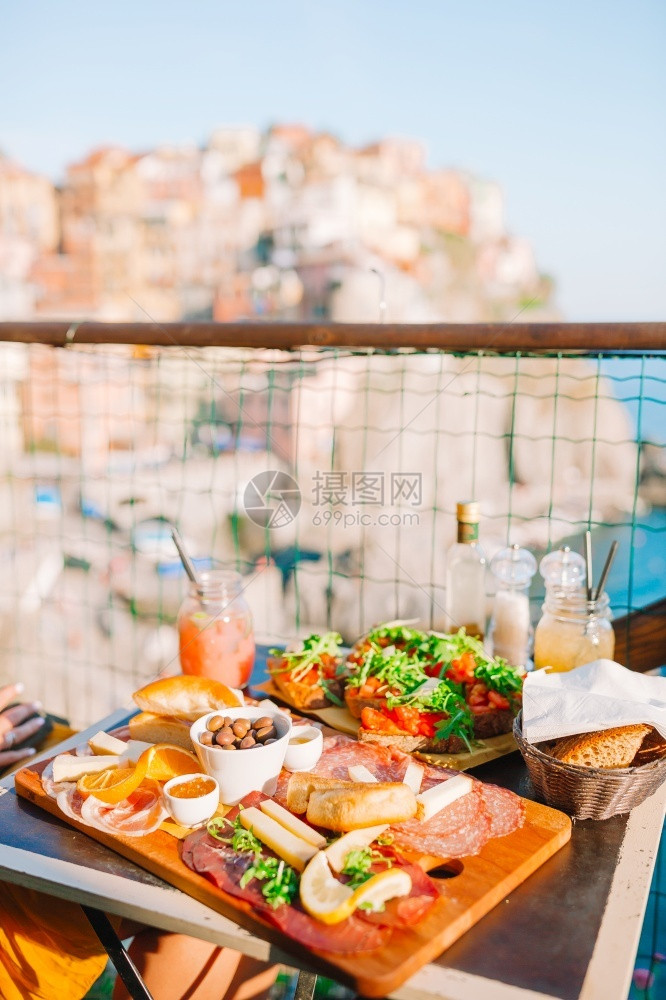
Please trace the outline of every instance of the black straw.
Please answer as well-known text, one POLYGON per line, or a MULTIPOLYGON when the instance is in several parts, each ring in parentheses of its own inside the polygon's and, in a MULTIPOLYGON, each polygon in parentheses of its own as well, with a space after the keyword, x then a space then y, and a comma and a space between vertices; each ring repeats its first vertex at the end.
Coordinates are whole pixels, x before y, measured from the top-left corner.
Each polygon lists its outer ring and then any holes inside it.
POLYGON ((596 601, 603 592, 613 561, 619 545, 618 541, 614 540, 611 545, 609 552, 600 577, 599 583, 595 591, 593 599, 596 601))

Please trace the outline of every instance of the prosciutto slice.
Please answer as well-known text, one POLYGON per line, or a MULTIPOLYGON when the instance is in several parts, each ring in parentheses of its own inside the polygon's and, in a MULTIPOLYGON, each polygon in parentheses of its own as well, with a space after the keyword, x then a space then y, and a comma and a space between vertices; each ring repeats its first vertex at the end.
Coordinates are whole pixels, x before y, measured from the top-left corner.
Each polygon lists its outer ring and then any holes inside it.
POLYGON ((156 830, 168 814, 162 803, 159 787, 154 782, 146 782, 116 806, 111 806, 101 802, 92 795, 87 797, 81 807, 81 820, 96 829, 123 836, 143 836, 156 830))

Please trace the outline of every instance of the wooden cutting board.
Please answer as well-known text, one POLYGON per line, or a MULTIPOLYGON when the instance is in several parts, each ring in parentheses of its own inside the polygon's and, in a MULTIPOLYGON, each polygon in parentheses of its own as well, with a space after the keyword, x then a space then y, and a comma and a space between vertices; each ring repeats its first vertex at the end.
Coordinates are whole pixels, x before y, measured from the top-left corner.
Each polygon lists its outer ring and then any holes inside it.
MULTIPOLYGON (((425 752, 415 752, 411 755, 435 766, 446 767, 463 771, 480 765, 517 750, 517 745, 511 732, 479 741, 470 752, 442 754, 425 752)), ((346 706, 332 706, 313 710, 296 709, 301 716, 310 716, 318 719, 333 730, 356 737, 359 726, 359 720, 354 718, 346 706)), ((296 708, 272 681, 268 681, 252 686, 252 690, 261 693, 294 709, 296 708)))
POLYGON ((293 955, 296 966, 305 959, 318 972, 348 985, 362 995, 369 997, 383 997, 399 988, 406 980, 453 943, 564 845, 571 837, 571 821, 565 814, 525 799, 525 826, 510 835, 490 841, 477 856, 451 861, 426 857, 415 859, 423 868, 432 872, 441 892, 440 898, 418 924, 393 932, 387 945, 372 952, 343 955, 308 950, 304 956, 303 947, 257 915, 247 902, 225 894, 206 879, 187 868, 180 858, 181 842, 162 830, 140 838, 117 837, 84 825, 62 815, 55 801, 43 791, 40 776, 47 762, 41 762, 32 768, 23 768, 15 776, 16 789, 19 795, 256 934, 276 944, 285 952, 293 955))

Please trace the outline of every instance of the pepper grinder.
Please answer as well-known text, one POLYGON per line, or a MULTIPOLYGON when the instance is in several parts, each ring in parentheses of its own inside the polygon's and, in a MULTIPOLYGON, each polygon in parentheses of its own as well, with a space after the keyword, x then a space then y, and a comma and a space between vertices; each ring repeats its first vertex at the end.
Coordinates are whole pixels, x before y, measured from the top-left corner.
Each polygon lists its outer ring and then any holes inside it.
POLYGON ((528 592, 531 581, 537 569, 536 559, 528 550, 515 544, 498 552, 491 561, 490 569, 497 582, 490 628, 490 637, 493 648, 493 655, 501 657, 513 666, 525 667, 528 663, 532 633, 528 592))

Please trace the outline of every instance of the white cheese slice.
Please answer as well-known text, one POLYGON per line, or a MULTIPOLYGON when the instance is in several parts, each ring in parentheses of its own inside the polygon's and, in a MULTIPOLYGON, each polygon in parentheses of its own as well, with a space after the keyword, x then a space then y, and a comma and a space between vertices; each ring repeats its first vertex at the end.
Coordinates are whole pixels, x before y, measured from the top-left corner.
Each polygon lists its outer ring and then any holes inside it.
POLYGON ((356 782, 365 783, 376 783, 378 779, 376 777, 368 768, 361 764, 359 765, 354 765, 348 768, 348 773, 351 780, 356 782))
POLYGON ((138 740, 130 740, 125 744, 123 744, 123 756, 125 761, 134 764, 136 764, 139 758, 145 750, 153 746, 151 743, 138 740))
POLYGON ((326 838, 309 826, 278 803, 271 799, 267 799, 260 803, 261 810, 290 832, 318 849, 326 848, 326 838))
POLYGON ((116 755, 82 756, 76 756, 68 754, 62 754, 55 757, 53 764, 53 779, 55 783, 67 781, 75 781, 87 774, 97 773, 110 768, 118 767, 121 762, 121 757, 116 755))
POLYGON ((251 829, 255 836, 269 847, 295 869, 302 872, 307 862, 317 853, 318 848, 292 833, 275 820, 256 807, 249 807, 239 812, 240 820, 245 829, 251 829))
POLYGON ((127 744, 103 731, 96 733, 88 742, 90 747, 94 754, 101 755, 122 755, 126 749, 127 744))
POLYGON ((466 775, 459 774, 436 785, 417 795, 417 818, 423 821, 427 821, 437 813, 470 791, 473 783, 471 778, 466 775))
POLYGON ((372 827, 350 831, 339 838, 326 848, 325 853, 331 869, 339 873, 344 866, 345 860, 350 851, 357 850, 367 847, 388 828, 388 825, 377 825, 372 827))
POLYGON ((440 678, 434 677, 430 677, 420 685, 413 694, 417 694, 420 696, 434 691, 439 687, 442 682, 440 678))
POLYGON ((403 778, 403 782, 413 791, 416 796, 419 793, 424 773, 424 767, 411 759, 408 764, 407 769, 403 778))

